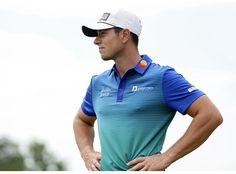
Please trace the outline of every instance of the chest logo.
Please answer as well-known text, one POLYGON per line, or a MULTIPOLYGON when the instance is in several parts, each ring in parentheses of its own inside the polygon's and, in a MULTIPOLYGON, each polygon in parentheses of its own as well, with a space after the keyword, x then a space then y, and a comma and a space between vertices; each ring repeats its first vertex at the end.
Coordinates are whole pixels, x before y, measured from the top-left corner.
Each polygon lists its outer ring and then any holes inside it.
POLYGON ((103 88, 102 89, 99 94, 100 97, 106 97, 110 96, 111 90, 110 88, 105 87, 103 88))
POLYGON ((150 91, 154 90, 154 87, 151 86, 145 87, 133 86, 132 88, 132 92, 139 92, 150 91))

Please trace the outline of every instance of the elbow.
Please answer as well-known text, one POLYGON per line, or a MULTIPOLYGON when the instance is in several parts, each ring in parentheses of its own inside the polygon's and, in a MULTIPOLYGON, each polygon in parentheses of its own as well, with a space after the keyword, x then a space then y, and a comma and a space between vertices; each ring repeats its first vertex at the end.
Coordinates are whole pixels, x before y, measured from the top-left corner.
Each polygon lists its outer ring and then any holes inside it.
POLYGON ((212 114, 213 116, 211 120, 212 120, 212 122, 215 126, 215 128, 222 124, 223 122, 223 118, 220 112, 218 110, 216 113, 212 114))
POLYGON ((78 117, 76 116, 73 120, 73 130, 75 131, 78 126, 79 121, 78 123, 78 117))
POLYGON ((222 124, 223 122, 223 118, 221 114, 219 113, 216 117, 216 121, 218 126, 222 124))

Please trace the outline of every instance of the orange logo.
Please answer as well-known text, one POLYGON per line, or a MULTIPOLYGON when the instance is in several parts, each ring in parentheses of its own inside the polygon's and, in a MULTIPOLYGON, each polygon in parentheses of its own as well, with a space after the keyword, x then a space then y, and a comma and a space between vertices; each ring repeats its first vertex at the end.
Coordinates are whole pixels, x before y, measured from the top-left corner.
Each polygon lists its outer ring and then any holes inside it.
POLYGON ((141 60, 139 64, 139 67, 144 68, 147 66, 147 62, 145 60, 141 60))

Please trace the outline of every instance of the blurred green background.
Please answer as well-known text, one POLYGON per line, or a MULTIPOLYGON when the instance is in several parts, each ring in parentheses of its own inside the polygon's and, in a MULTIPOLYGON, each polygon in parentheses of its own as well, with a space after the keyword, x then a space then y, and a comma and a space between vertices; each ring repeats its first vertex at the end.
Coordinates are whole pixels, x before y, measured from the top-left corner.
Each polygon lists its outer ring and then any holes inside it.
POLYGON ((15 142, 11 139, 5 137, 1 137, 3 138, 0 138, 0 171, 62 171, 67 170, 66 164, 63 160, 59 159, 51 152, 50 152, 48 147, 43 143, 35 140, 30 142, 24 147, 21 146, 15 142))

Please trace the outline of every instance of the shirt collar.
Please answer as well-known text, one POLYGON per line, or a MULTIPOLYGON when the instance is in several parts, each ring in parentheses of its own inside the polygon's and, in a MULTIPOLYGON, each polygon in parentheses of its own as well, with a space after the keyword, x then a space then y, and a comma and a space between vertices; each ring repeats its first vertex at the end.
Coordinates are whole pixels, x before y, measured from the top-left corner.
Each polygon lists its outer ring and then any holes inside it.
POLYGON ((141 60, 135 65, 133 69, 137 72, 141 74, 144 74, 145 72, 148 68, 152 62, 151 58, 150 58, 146 55, 141 55, 141 60))
MULTIPOLYGON (((151 58, 150 58, 146 55, 141 55, 141 59, 140 60, 133 68, 133 71, 134 69, 137 73, 141 74, 144 74, 145 72, 148 68, 152 62, 151 58)), ((111 75, 112 72, 116 72, 114 73, 118 74, 118 72, 116 68, 115 63, 110 71, 109 75, 111 75)))

